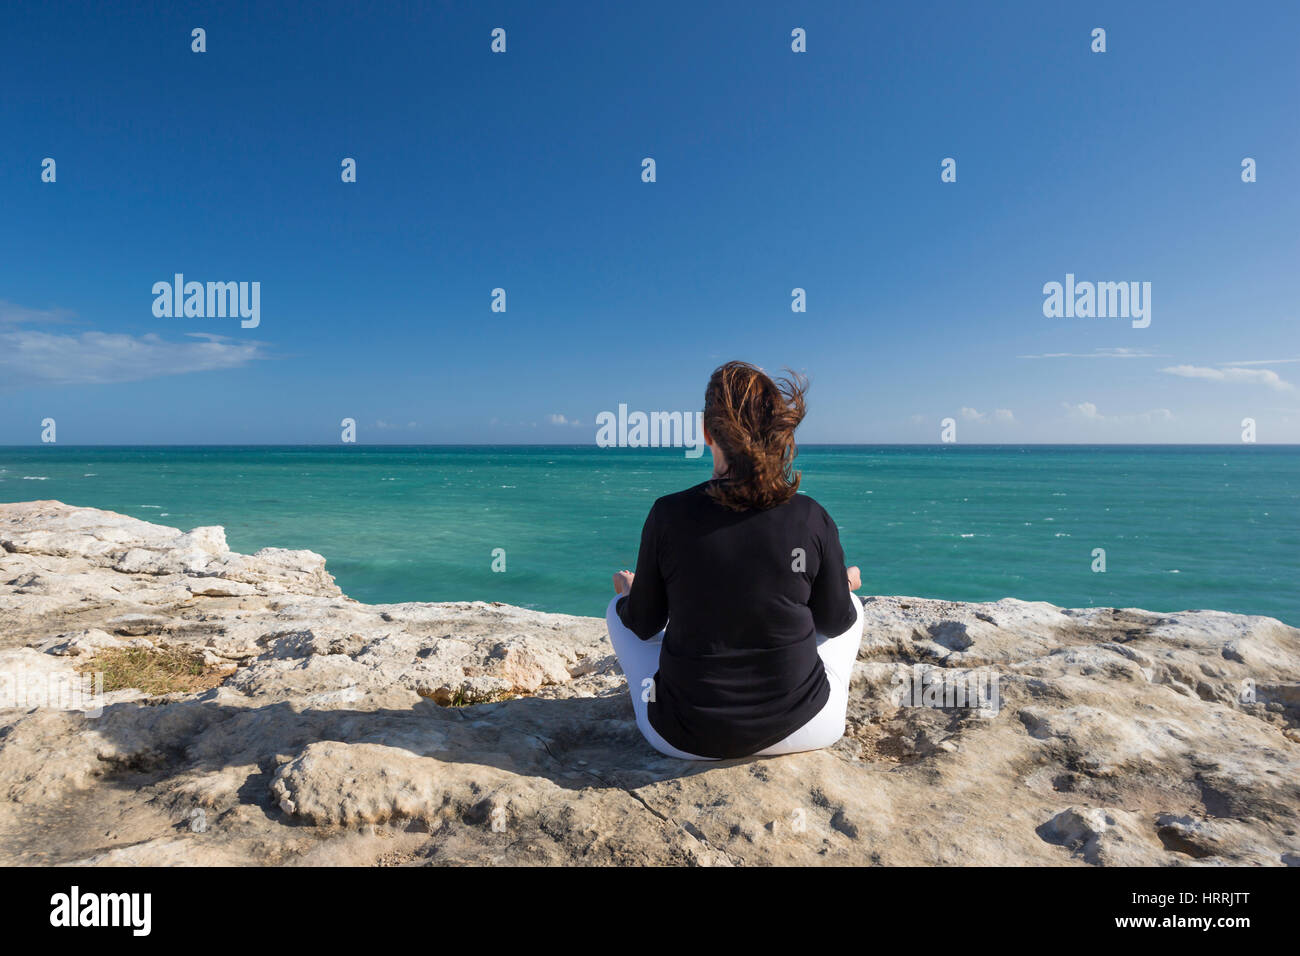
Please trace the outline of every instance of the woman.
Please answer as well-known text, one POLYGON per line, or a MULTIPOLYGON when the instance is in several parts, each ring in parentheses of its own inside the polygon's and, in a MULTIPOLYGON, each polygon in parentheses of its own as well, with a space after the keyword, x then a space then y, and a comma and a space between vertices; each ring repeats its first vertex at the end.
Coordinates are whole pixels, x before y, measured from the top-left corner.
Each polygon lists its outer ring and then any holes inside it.
POLYGON ((827 747, 843 736, 850 678, 862 633, 862 607, 850 592, 861 585, 857 567, 846 569, 835 523, 816 500, 796 493, 801 475, 793 471, 794 431, 804 417, 806 382, 796 377, 776 382, 748 363, 730 362, 714 371, 704 396, 704 437, 714 456, 711 480, 656 500, 645 522, 635 571, 614 574, 615 595, 606 612, 610 639, 629 684, 638 726, 649 743, 662 753, 683 759, 702 760, 790 753, 827 747))

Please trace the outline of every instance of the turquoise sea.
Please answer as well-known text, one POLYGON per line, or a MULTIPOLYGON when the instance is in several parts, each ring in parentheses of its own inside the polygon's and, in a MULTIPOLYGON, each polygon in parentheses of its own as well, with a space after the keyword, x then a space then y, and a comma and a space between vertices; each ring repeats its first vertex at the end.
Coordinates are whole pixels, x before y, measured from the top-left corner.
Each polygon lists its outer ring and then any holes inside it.
MULTIPOLYGON (((707 479, 710 458, 686 459, 680 449, 605 449, 592 446, 71 447, 48 445, 0 448, 0 502, 46 498, 107 509, 187 530, 198 525, 224 525, 231 548, 244 553, 271 546, 319 551, 345 593, 364 602, 494 600, 545 610, 600 616, 610 592, 610 572, 634 564, 641 523, 653 498, 707 479), (493 572, 493 550, 505 550, 505 572, 493 572)), ((839 525, 848 560, 862 567, 864 593, 992 601, 1007 596, 1068 606, 1111 605, 1167 610, 1206 608, 1270 615, 1300 626, 1300 446, 804 446, 798 458, 805 492, 822 502, 839 525), (1105 548, 1106 571, 1093 572, 1095 548, 1105 548)))

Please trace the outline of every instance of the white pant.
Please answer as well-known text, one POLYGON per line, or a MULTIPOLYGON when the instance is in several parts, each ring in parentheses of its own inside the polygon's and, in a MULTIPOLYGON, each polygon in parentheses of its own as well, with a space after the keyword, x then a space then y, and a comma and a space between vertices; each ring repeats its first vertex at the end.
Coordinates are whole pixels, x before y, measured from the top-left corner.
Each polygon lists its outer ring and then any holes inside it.
MULTIPOLYGON (((857 614, 856 622, 843 634, 833 637, 817 635, 817 650, 823 664, 830 687, 829 697, 822 709, 805 724, 780 741, 758 752, 753 756, 771 756, 820 749, 832 745, 844 735, 849 685, 863 630, 862 606, 856 597, 851 595, 857 614)), ((664 631, 644 642, 623 625, 616 612, 618 595, 608 604, 606 618, 610 640, 627 680, 638 727, 648 743, 661 753, 678 758, 692 760, 711 760, 719 758, 702 757, 679 750, 664 740, 648 721, 647 702, 643 700, 641 690, 658 670, 664 631)))

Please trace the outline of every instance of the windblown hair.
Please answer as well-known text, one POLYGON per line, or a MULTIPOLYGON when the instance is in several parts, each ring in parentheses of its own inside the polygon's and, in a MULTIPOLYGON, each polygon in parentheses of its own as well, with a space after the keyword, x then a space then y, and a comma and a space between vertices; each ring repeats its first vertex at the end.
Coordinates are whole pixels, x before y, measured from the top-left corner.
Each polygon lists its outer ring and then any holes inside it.
POLYGON ((765 510, 787 501, 797 492, 801 474, 792 469, 797 450, 793 434, 805 415, 804 395, 808 386, 807 380, 787 368, 790 377, 774 381, 761 369, 745 362, 731 361, 715 369, 707 386, 703 416, 705 427, 727 460, 726 480, 711 481, 707 493, 722 506, 739 511, 751 509, 765 510))

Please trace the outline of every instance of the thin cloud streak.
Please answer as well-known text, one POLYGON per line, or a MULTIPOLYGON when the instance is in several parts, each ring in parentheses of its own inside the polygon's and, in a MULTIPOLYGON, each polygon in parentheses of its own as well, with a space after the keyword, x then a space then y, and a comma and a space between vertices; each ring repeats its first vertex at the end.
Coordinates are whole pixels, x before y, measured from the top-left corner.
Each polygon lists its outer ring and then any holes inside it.
POLYGON ((1294 391, 1296 386, 1284 380, 1274 371, 1267 369, 1246 368, 1238 366, 1229 366, 1218 368, 1187 365, 1165 367, 1162 372, 1181 377, 1219 382, 1263 385, 1279 391, 1294 391))
POLYGON ((1100 348, 1088 353, 1072 353, 1066 352, 1018 355, 1017 358, 1028 359, 1069 358, 1117 358, 1124 359, 1165 357, 1163 355, 1125 347, 1100 348))
POLYGON ((0 327, 6 326, 40 324, 72 324, 74 315, 71 311, 59 308, 37 309, 18 305, 12 302, 0 300, 0 327))
POLYGON ((187 338, 197 341, 168 341, 153 333, 138 336, 91 331, 74 335, 22 329, 0 332, 0 386, 10 388, 122 383, 201 372, 238 368, 268 356, 265 342, 241 341, 206 333, 187 333, 187 338))
POLYGON ((1071 417, 1085 422, 1097 424, 1149 424, 1155 422, 1171 422, 1174 417, 1170 409, 1160 408, 1132 414, 1108 415, 1102 414, 1095 403, 1086 401, 1078 403, 1062 402, 1063 407, 1067 409, 1071 417))

